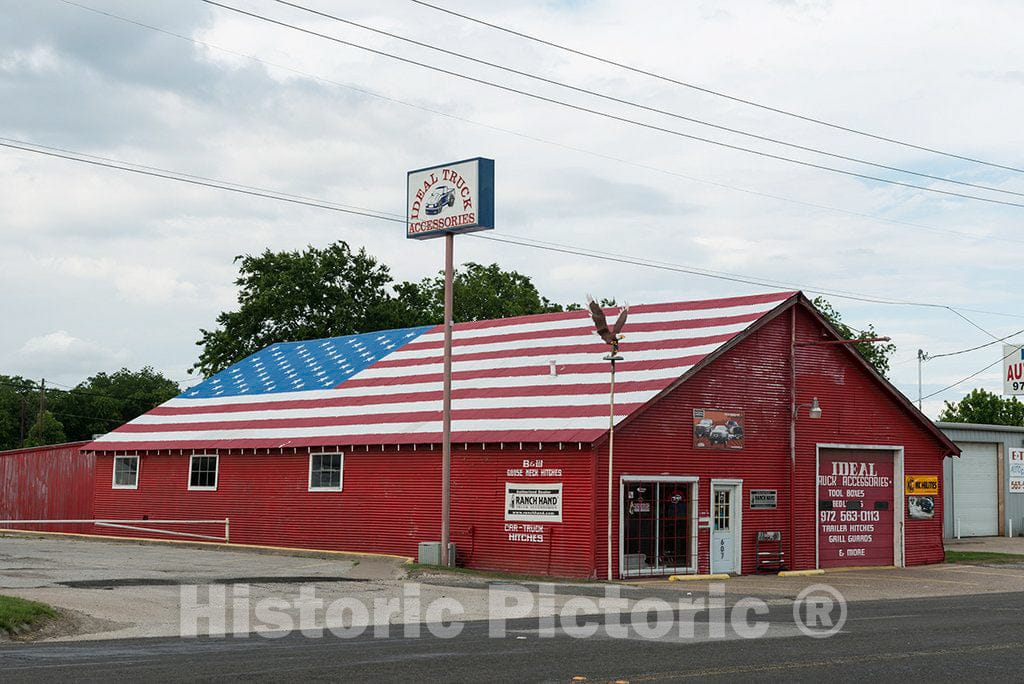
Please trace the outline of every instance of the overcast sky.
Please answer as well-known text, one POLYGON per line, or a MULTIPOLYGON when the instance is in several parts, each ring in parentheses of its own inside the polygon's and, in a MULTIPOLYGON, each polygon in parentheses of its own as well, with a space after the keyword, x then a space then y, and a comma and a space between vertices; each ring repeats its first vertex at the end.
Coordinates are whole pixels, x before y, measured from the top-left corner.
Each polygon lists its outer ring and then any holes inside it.
MULTIPOLYGON (((1024 208, 987 203, 845 176, 736 151, 541 102, 236 14, 198 1, 82 0, 80 7, 60 0, 0 0, 0 136, 402 215, 406 170, 477 155, 496 159, 496 234, 555 242, 779 283, 766 287, 463 238, 457 240, 456 261, 496 262, 531 276, 542 293, 557 302, 581 301, 587 292, 636 304, 800 288, 935 305, 891 305, 828 297, 854 328, 872 324, 898 344, 890 378, 912 399, 918 396, 917 348, 935 355, 984 344, 1024 327, 1020 296, 1024 208), (163 33, 91 11, 82 6, 162 29, 163 33), (956 307, 976 326, 940 305, 956 307)), ((443 241, 409 242, 400 224, 211 190, 0 147, 0 284, 5 292, 0 337, 0 372, 72 385, 97 372, 151 365, 187 386, 200 328, 211 328, 218 312, 235 306, 234 255, 348 241, 387 262, 397 279, 419 279, 441 268, 443 241)), ((445 7, 686 82, 865 131, 1012 167, 1024 168, 1024 75, 1019 36, 1024 4, 1009 2, 682 2, 570 1, 500 3, 435 0, 445 7)), ((873 162, 1024 194, 1024 173, 967 162, 839 131, 633 73, 525 40, 403 0, 298 2, 360 23, 654 108, 873 162)), ((412 60, 677 131, 875 176, 1024 204, 1024 196, 953 185, 783 147, 531 81, 264 0, 223 0, 228 4, 412 60)), ((1000 360, 999 345, 923 364, 926 396, 1000 360)), ((930 416, 978 385, 1001 392, 1000 364, 924 402, 930 416)))

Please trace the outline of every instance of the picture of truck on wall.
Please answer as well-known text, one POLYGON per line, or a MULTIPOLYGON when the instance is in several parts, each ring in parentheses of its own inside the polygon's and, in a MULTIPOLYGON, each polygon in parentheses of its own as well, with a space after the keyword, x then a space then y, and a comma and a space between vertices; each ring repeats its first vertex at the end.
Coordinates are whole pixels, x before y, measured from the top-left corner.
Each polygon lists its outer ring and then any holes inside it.
POLYGON ((744 435, 743 414, 738 412, 730 412, 717 409, 693 409, 693 447, 698 448, 725 449, 743 449, 744 435))

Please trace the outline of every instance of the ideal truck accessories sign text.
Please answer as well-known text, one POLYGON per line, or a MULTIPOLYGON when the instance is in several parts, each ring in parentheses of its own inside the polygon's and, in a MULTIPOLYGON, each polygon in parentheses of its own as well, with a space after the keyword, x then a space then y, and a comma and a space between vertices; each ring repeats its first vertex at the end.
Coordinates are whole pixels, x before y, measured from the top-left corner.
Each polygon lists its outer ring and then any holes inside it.
POLYGON ((476 158, 408 172, 407 180, 407 238, 423 239, 441 236, 447 233, 462 233, 494 229, 494 161, 488 159, 476 158))

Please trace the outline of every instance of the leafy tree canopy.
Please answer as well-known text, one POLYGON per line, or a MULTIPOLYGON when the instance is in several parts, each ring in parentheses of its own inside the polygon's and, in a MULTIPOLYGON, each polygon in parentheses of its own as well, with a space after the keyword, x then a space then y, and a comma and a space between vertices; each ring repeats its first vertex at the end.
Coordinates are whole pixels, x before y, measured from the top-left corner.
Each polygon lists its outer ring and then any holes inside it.
MULTIPOLYGON (((830 322, 843 339, 868 339, 880 336, 871 323, 865 330, 857 331, 843 323, 841 314, 826 300, 821 297, 817 297, 812 302, 822 315, 830 322)), ((852 345, 881 375, 886 376, 890 368, 889 359, 896 349, 896 344, 889 342, 862 342, 852 345)))
MULTIPOLYGON (((257 256, 238 256, 238 309, 219 314, 215 330, 201 330, 199 360, 191 370, 209 376, 275 342, 310 339, 440 323, 443 318, 443 275, 424 279, 419 282, 393 282, 389 268, 363 250, 354 253, 345 242, 337 242, 322 250, 311 246, 302 251, 278 252, 266 251, 257 256)), ((502 270, 496 263, 486 266, 471 262, 456 270, 454 282, 455 322, 461 322, 560 311, 565 308, 540 295, 529 277, 513 271, 502 270)))
POLYGON ((30 429, 24 446, 29 447, 53 444, 60 444, 68 441, 62 423, 56 419, 52 412, 46 410, 39 415, 30 429))
POLYGON ((0 376, 0 450, 91 439, 94 435, 105 433, 170 399, 181 392, 176 383, 148 366, 139 371, 123 369, 110 374, 102 372, 90 377, 71 389, 47 387, 41 403, 40 388, 36 381, 17 376, 0 376))
POLYGON ((939 421, 998 425, 1024 426, 1024 404, 1015 397, 1006 398, 977 387, 967 395, 959 402, 944 402, 945 406, 938 418, 939 421))

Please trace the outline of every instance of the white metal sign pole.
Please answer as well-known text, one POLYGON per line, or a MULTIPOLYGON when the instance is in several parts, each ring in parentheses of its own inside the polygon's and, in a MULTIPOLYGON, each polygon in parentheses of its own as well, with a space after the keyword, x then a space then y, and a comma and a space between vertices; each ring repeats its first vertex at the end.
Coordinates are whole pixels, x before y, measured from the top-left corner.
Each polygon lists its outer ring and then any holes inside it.
POLYGON ((445 236, 445 274, 444 297, 444 329, 442 421, 442 497, 441 564, 445 566, 450 564, 448 548, 450 535, 450 478, 451 456, 451 406, 452 360, 453 308, 453 266, 454 234, 448 232, 445 236))

